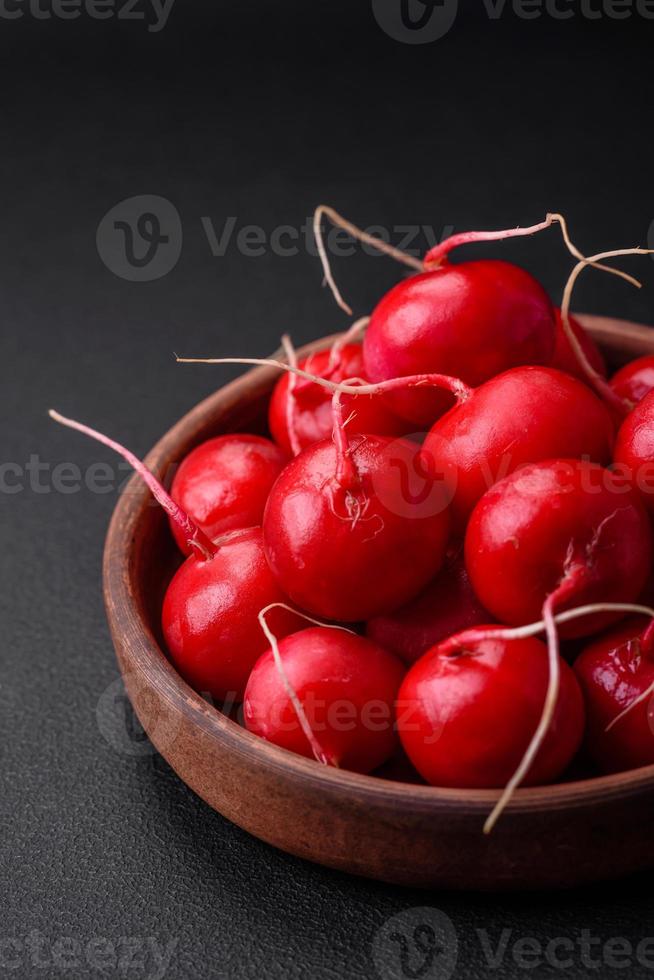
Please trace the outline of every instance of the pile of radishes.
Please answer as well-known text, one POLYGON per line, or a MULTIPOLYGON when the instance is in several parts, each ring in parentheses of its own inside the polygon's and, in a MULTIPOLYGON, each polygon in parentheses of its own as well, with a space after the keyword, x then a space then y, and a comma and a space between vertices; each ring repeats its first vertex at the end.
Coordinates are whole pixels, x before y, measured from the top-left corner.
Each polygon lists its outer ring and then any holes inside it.
POLYGON ((182 460, 168 494, 144 465, 112 440, 52 412, 55 419, 96 438, 128 458, 170 516, 171 533, 185 558, 166 590, 162 613, 163 636, 177 670, 196 690, 217 700, 238 699, 248 731, 323 764, 369 773, 404 753, 420 778, 435 786, 504 789, 485 827, 489 831, 516 787, 558 781, 578 756, 602 773, 654 763, 654 611, 649 608, 654 556, 651 518, 654 513, 654 355, 633 361, 608 380, 602 353, 569 311, 573 282, 589 266, 635 281, 603 260, 643 249, 616 250, 585 258, 574 246, 559 214, 525 230, 454 235, 419 261, 365 235, 325 207, 316 213, 317 239, 327 281, 340 305, 349 311, 332 277, 319 228, 325 215, 413 269, 335 344, 298 362, 290 340, 284 338, 285 362, 242 359, 243 363, 274 363, 282 372, 269 401, 269 438, 248 434, 227 434, 203 443, 182 460), (451 263, 450 252, 460 244, 534 233, 556 223, 577 262, 558 310, 532 275, 510 263, 489 259, 451 263))

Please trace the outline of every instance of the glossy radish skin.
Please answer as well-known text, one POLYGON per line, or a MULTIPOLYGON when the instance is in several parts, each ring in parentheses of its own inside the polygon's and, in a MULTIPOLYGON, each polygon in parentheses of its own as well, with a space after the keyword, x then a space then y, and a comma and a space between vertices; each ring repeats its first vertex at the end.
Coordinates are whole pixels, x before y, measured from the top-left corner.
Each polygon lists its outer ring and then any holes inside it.
MULTIPOLYGON (((524 364, 549 364, 555 349, 555 319, 552 304, 540 284, 527 272, 512 264, 494 260, 478 260, 452 265, 447 262, 432 271, 421 273, 402 281, 387 293, 373 311, 363 344, 365 370, 371 381, 376 382, 403 376, 435 372, 460 378, 469 385, 476 386, 508 368, 524 364)), ((389 404, 414 423, 430 426, 454 401, 448 394, 431 391, 394 393, 389 404)))
POLYGON ((427 650, 447 637, 473 626, 490 622, 492 618, 477 599, 469 580, 462 557, 458 555, 448 561, 434 579, 420 595, 393 613, 383 614, 368 621, 365 634, 373 641, 396 654, 407 664, 414 664, 427 650))
MULTIPOLYGON (((578 460, 556 460, 534 464, 512 474, 487 491, 472 512, 465 539, 465 558, 470 580, 480 600, 500 622, 518 626, 540 620, 544 600, 555 592, 557 596, 555 613, 579 605, 602 602, 632 602, 637 599, 650 574, 652 559, 652 532, 647 515, 636 493, 621 479, 597 464, 578 460)), ((560 635, 567 637, 590 635, 617 619, 616 613, 601 613, 584 617, 560 627, 560 635)))
MULTIPOLYGON (((499 788, 505 786, 515 771, 532 737, 544 702, 548 680, 547 647, 539 640, 532 638, 522 640, 486 639, 453 654, 450 647, 435 646, 413 665, 402 684, 398 697, 398 729, 404 749, 418 772, 432 785, 465 788, 499 788)), ((582 739, 584 723, 583 699, 573 673, 566 663, 560 659, 561 683, 553 719, 543 743, 524 781, 526 785, 545 784, 558 778, 573 758, 582 739)))
POLYGON ((569 375, 551 368, 527 366, 514 368, 499 375, 477 388, 467 400, 456 406, 434 424, 424 443, 423 455, 428 467, 450 487, 454 526, 462 533, 475 504, 495 482, 526 464, 559 457, 587 457, 595 462, 607 463, 611 460, 614 426, 608 409, 588 387, 569 375))
MULTIPOLYGON (((398 742, 394 727, 394 701, 406 669, 395 656, 364 638, 339 629, 314 627, 293 634, 279 643, 279 651, 286 675, 301 703, 310 726, 328 761, 345 769, 363 773, 370 772, 389 759, 397 749, 398 742)), ((313 758, 313 753, 269 650, 255 664, 248 682, 244 700, 244 716, 247 729, 273 743, 301 755, 313 758)))
MULTIPOLYGON (((169 585, 164 598, 162 617, 163 634, 173 662, 181 675, 199 692, 209 694, 217 700, 241 699, 252 667, 268 644, 257 618, 259 611, 270 603, 284 602, 286 598, 274 578, 266 562, 260 527, 243 532, 235 531, 220 543, 215 555, 209 561, 190 556, 178 570, 169 585)), ((283 609, 275 609, 270 620, 276 635, 283 636, 301 627, 300 618, 283 609)))
MULTIPOLYGON (((563 328, 560 308, 555 308, 556 328, 556 338, 554 354, 549 366, 568 373, 587 384, 588 380, 567 338, 563 328)), ((578 320, 570 316, 570 325, 590 364, 598 373, 605 377, 607 372, 604 358, 596 343, 578 320)))
MULTIPOLYGON (((178 468, 171 487, 171 496, 211 539, 232 530, 260 525, 268 493, 287 461, 288 455, 271 441, 256 435, 234 434, 222 436, 206 441, 191 451, 178 468)), ((171 530, 180 549, 188 555, 190 550, 177 524, 170 520, 171 530)))
POLYGON ((327 440, 310 447, 288 464, 273 487, 265 510, 263 528, 266 557, 282 590, 306 610, 321 618, 355 622, 398 608, 416 595, 440 569, 445 556, 450 521, 443 489, 418 470, 418 447, 410 442, 378 436, 354 436, 347 458, 356 469, 351 485, 345 485, 337 479, 338 458, 335 446, 327 440))
MULTIPOLYGON (((296 437, 300 450, 330 437, 333 426, 331 393, 324 388, 303 379, 284 374, 276 384, 269 406, 269 427, 274 440, 289 455, 293 454, 289 434, 289 398, 294 400, 291 407, 296 437)), ((407 433, 410 426, 387 408, 384 398, 364 396, 344 398, 345 415, 356 413, 348 424, 348 432, 397 436, 407 433)), ((353 378, 367 380, 363 367, 363 356, 361 344, 344 344, 336 354, 331 349, 319 352, 299 361, 298 367, 312 374, 338 383, 353 378)))
POLYGON ((654 685, 654 652, 652 648, 651 633, 646 632, 651 621, 644 617, 634 617, 605 633, 584 649, 575 662, 574 669, 584 694, 587 716, 586 749, 602 772, 616 772, 654 764, 654 728, 653 693, 638 703, 613 725, 615 719, 654 685))
POLYGON ((617 432, 614 459, 618 470, 630 480, 650 513, 654 516, 654 391, 645 396, 628 415, 617 432))
POLYGON ((610 386, 618 396, 635 406, 648 394, 654 389, 654 355, 646 355, 630 362, 617 371, 610 380, 610 386))

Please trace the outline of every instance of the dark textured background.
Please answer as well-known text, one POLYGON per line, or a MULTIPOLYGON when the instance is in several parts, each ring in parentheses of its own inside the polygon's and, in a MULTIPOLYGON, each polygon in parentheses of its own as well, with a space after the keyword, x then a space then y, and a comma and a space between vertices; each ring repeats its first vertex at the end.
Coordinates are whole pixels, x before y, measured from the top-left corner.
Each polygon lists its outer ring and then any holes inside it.
MULTIPOLYGON (((362 224, 496 227, 535 221, 552 207, 564 210, 583 249, 645 243, 654 211, 651 178, 653 21, 519 19, 508 10, 497 20, 463 10, 449 34, 435 44, 408 47, 387 37, 373 20, 368 0, 261 0, 245 3, 178 1, 164 31, 149 34, 141 22, 0 20, 1 177, 0 186, 1 460, 25 465, 33 453, 49 464, 111 459, 96 446, 47 422, 49 405, 90 421, 142 453, 186 410, 234 371, 176 367, 170 351, 267 353, 286 329, 301 341, 341 327, 345 320, 321 288, 318 263, 309 255, 246 257, 232 244, 223 258, 212 257, 199 218, 209 216, 219 228, 227 216, 271 230, 280 223, 300 224, 320 200, 329 201, 362 224), (94 233, 103 214, 120 200, 139 194, 161 194, 177 206, 184 226, 183 250, 177 268, 158 282, 130 283, 111 274, 98 257, 94 233)), ((48 961, 56 939, 147 937, 176 942, 169 978, 372 977, 371 938, 389 916, 417 905, 435 906, 450 915, 460 938, 459 979, 489 975, 475 929, 487 929, 494 944, 508 928, 514 938, 594 935, 639 940, 654 932, 649 877, 556 896, 492 897, 411 892, 348 878, 278 854, 224 821, 191 794, 158 758, 116 751, 100 732, 95 707, 117 674, 102 607, 100 573, 103 538, 115 495, 39 493, 2 494, 0 692, 1 727, 0 940, 43 934, 48 961)), ((654 265, 634 259, 648 284, 640 293, 591 273, 580 283, 577 308, 653 321, 654 265)), ((360 254, 337 262, 337 274, 360 313, 399 275, 389 261, 360 254)), ((558 295, 570 264, 554 232, 528 242, 496 246, 496 255, 518 257, 558 295)), ((18 947, 0 946, 7 976, 101 976, 86 966, 37 965, 23 947, 14 970, 6 960, 18 947)), ((569 977, 626 975, 608 964, 593 970, 576 953, 569 977)), ((553 966, 524 971, 507 955, 500 976, 560 976, 553 966)), ((151 957, 146 968, 107 968, 105 976, 153 976, 151 957)), ((634 966, 631 977, 653 973, 634 966)))

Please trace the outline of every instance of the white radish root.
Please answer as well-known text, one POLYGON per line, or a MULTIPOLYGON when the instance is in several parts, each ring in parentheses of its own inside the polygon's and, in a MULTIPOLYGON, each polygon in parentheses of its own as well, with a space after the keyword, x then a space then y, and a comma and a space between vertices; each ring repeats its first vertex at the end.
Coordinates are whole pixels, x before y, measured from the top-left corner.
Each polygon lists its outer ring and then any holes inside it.
POLYGON ((529 770, 548 732, 556 707, 560 686, 559 643, 558 632, 553 616, 553 607, 558 594, 554 592, 543 603, 543 617, 547 638, 548 662, 548 684, 542 713, 539 723, 530 743, 520 763, 486 821, 483 829, 485 834, 490 834, 501 815, 529 770))
POLYGON ((350 633, 354 632, 345 627, 333 624, 325 623, 307 615, 284 603, 274 602, 263 608, 258 614, 258 619, 265 636, 270 644, 276 668, 288 696, 294 709, 303 732, 317 761, 325 765, 337 766, 336 762, 324 751, 311 727, 305 711, 284 667, 280 652, 277 638, 268 625, 266 615, 275 608, 281 608, 293 613, 311 623, 320 627, 340 630, 350 633))
POLYGON ((323 238, 322 227, 322 220, 325 216, 335 225, 346 231, 356 239, 375 248, 381 252, 408 266, 416 271, 423 271, 423 265, 422 261, 378 238, 369 234, 350 222, 328 205, 319 205, 314 212, 313 228, 314 236, 324 275, 324 281, 329 287, 339 307, 349 315, 352 315, 352 309, 344 300, 333 277, 323 238))
MULTIPOLYGON (((565 286, 561 307, 561 317, 564 333, 581 368, 598 395, 621 415, 627 414, 631 407, 627 402, 616 394, 605 379, 590 363, 579 341, 572 328, 570 320, 570 308, 572 295, 576 281, 585 267, 596 264, 598 260, 626 255, 638 255, 651 254, 652 250, 636 247, 602 252, 578 262, 572 271, 565 286)), ((638 280, 630 276, 627 280, 638 288, 642 285, 638 280)))

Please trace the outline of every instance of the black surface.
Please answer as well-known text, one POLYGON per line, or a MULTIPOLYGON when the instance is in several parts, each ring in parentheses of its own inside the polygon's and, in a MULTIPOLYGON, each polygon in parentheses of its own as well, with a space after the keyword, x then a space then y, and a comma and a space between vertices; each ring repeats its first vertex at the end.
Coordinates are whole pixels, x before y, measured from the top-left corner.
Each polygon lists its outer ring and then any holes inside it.
MULTIPOLYGON (((199 218, 209 216, 218 228, 229 214, 265 229, 302 222, 320 200, 331 203, 362 224, 497 227, 534 221, 552 207, 567 212, 578 245, 587 249, 644 243, 654 213, 651 180, 653 22, 642 19, 523 20, 507 10, 499 19, 461 11, 450 33, 434 44, 411 46, 392 40, 376 25, 366 0, 206 3, 178 0, 164 31, 150 34, 141 22, 0 19, 0 91, 2 118, 0 241, 2 460, 24 466, 34 453, 45 463, 111 461, 109 454, 46 420, 49 405, 93 423, 143 453, 173 421, 235 371, 175 366, 170 352, 266 354, 286 329, 300 342, 340 327, 346 322, 321 287, 318 263, 309 255, 246 257, 232 243, 223 258, 213 258, 199 218), (94 242, 99 219, 117 202, 137 194, 162 194, 179 209, 185 231, 180 262, 165 278, 135 284, 114 276, 101 262, 94 242)), ((155 976, 152 955, 141 968, 105 956, 104 973, 88 963, 88 943, 105 938, 124 948, 129 937, 174 944, 168 978, 373 977, 372 938, 390 916, 416 906, 432 906, 450 915, 460 939, 456 978, 651 975, 632 955, 632 971, 616 968, 606 955, 594 968, 577 947, 566 970, 545 964, 527 971, 510 953, 516 938, 579 937, 585 928, 605 942, 616 936, 637 943, 654 932, 650 877, 565 894, 512 897, 420 894, 331 874, 275 852, 230 825, 193 796, 137 739, 120 752, 101 733, 96 708, 113 704, 117 672, 102 608, 100 570, 103 537, 116 494, 39 492, 2 493, 0 726, 2 781, 0 976, 155 976), (486 961, 476 929, 487 930, 494 946, 510 928, 509 950, 497 970, 486 961), (60 938, 73 937, 73 961, 61 962, 60 938), (37 960, 27 943, 44 944, 37 960)), ((654 265, 634 259, 648 286, 641 293, 590 273, 580 282, 577 307, 653 322, 654 265)), ((387 260, 359 254, 336 263, 339 280, 360 313, 401 271, 387 260)), ((521 259, 558 295, 570 263, 554 231, 536 240, 497 246, 494 253, 521 259)), ((397 944, 388 940, 383 979, 391 977, 397 944)))

